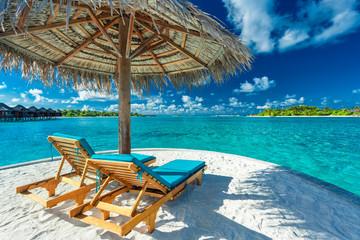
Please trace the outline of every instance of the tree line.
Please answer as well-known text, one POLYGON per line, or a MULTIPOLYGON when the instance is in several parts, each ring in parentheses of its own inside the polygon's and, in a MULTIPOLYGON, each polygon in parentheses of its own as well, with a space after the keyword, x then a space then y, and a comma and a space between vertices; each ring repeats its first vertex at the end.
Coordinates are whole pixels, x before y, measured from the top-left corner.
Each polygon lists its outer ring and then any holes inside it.
POLYGON ((300 105, 298 106, 293 106, 288 108, 282 109, 278 108, 274 109, 267 109, 257 115, 258 116, 344 116, 359 115, 360 117, 360 110, 358 106, 356 106, 352 109, 350 108, 343 108, 339 110, 335 109, 332 109, 328 107, 324 107, 323 109, 317 108, 319 107, 311 106, 300 105))
MULTIPOLYGON (((62 112, 62 116, 69 117, 105 117, 118 116, 118 112, 110 112, 100 111, 82 110, 71 110, 73 109, 68 110, 64 109, 66 110, 58 110, 62 112)), ((138 113, 131 113, 131 116, 141 117, 145 115, 143 115, 138 113)))

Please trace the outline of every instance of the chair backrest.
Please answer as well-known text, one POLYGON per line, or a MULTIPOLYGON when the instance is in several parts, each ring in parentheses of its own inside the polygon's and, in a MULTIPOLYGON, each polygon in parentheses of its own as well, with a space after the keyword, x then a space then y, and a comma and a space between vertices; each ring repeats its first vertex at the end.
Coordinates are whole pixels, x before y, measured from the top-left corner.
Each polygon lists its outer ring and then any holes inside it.
POLYGON ((165 193, 171 190, 171 185, 156 173, 151 170, 151 169, 135 158, 130 156, 128 160, 117 161, 115 156, 113 156, 114 160, 110 160, 112 156, 106 155, 104 156, 96 155, 96 159, 88 159, 88 164, 96 169, 100 169, 101 173, 105 174, 113 178, 123 184, 130 187, 142 187, 148 181, 148 188, 155 189, 159 190, 165 193))
MULTIPOLYGON (((95 153, 88 143, 84 138, 74 136, 55 133, 51 136, 48 137, 49 142, 53 145, 58 152, 69 162, 69 164, 73 166, 75 171, 81 175, 83 171, 86 164, 86 159, 89 159, 95 153)), ((95 175, 96 171, 94 168, 90 167, 87 171, 88 174, 95 175)))

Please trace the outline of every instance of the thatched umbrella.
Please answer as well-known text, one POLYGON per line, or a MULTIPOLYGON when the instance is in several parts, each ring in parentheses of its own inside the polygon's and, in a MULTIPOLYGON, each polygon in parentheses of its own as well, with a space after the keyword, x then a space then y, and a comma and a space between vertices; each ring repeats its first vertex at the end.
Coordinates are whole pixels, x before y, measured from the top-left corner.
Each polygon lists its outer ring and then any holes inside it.
POLYGON ((20 0, 14 1, 0 0, 0 14, 3 31, 0 35, 0 53, 2 58, 1 67, 5 70, 21 68, 23 76, 28 79, 34 78, 42 80, 45 85, 67 85, 76 88, 89 88, 110 93, 114 84, 119 94, 119 153, 130 153, 130 104, 131 88, 141 94, 148 92, 153 85, 161 90, 170 82, 178 89, 202 85, 211 80, 221 84, 228 77, 250 67, 252 56, 237 36, 230 33, 215 20, 185 0, 45 0, 20 0))

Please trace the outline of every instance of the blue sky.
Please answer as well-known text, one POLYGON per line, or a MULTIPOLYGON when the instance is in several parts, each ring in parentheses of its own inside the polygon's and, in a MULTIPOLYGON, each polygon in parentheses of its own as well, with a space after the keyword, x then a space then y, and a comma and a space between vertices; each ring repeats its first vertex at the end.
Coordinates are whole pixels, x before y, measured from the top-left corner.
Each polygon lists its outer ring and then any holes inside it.
MULTIPOLYGON (((255 59, 251 70, 232 78, 221 86, 211 83, 197 90, 177 92, 170 86, 160 95, 155 89, 149 96, 138 97, 132 94, 132 111, 147 114, 245 114, 256 113, 266 108, 285 107, 301 104, 323 107, 328 106, 333 108, 352 107, 360 104, 360 31, 360 3, 354 0, 304 0, 300 1, 276 0, 193 0, 192 2, 203 10, 215 16, 225 24, 228 29, 240 36, 253 51, 255 59)), ((86 109, 112 111, 117 109, 117 95, 108 96, 98 93, 85 90, 76 91, 59 87, 45 88, 38 82, 27 82, 18 74, 5 74, 0 72, 0 102, 13 106, 20 104, 27 106, 50 107, 56 109, 86 109)))

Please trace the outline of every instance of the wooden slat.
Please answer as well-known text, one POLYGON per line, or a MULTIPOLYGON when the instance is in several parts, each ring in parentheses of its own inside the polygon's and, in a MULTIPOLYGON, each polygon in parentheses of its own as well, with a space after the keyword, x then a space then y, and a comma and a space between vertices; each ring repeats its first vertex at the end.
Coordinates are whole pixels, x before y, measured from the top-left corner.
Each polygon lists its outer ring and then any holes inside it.
MULTIPOLYGON (((91 43, 92 41, 93 40, 97 38, 104 33, 102 31, 98 31, 73 50, 65 56, 58 61, 55 65, 57 67, 58 67, 64 63, 67 60, 72 57, 78 52, 80 51, 91 43)), ((108 23, 105 27, 104 29, 106 30, 108 28, 114 25, 117 21, 117 19, 114 19, 108 23)))
POLYGON ((56 52, 64 56, 66 55, 65 53, 58 49, 54 47, 48 43, 42 40, 34 35, 28 34, 32 39, 41 44, 54 51, 55 52, 56 52))
POLYGON ((25 25, 27 18, 28 14, 30 11, 33 3, 31 2, 33 1, 29 1, 28 4, 22 12, 17 26, 18 26, 19 29, 23 29, 25 25))
MULTIPOLYGON (((130 55, 131 45, 132 36, 134 27, 134 14, 131 14, 130 19, 128 31, 127 36, 126 53, 126 58, 129 58, 130 55)), ((119 24, 121 24, 120 22, 119 20, 119 24)))
POLYGON ((217 53, 216 54, 211 60, 208 64, 207 66, 211 66, 216 60, 217 59, 222 55, 225 50, 224 51, 224 47, 221 46, 217 53))
POLYGON ((46 22, 46 25, 50 25, 57 15, 59 13, 60 9, 61 6, 59 5, 57 5, 53 13, 54 14, 51 14, 46 22))
POLYGON ((161 38, 162 39, 172 46, 177 49, 185 55, 201 65, 205 68, 207 68, 207 65, 199 59, 180 46, 174 42, 170 39, 164 36, 160 36, 161 38))
MULTIPOLYGON (((167 23, 168 22, 155 20, 155 25, 165 27, 171 30, 180 32, 184 33, 197 37, 201 37, 201 36, 200 32, 191 29, 187 29, 179 26, 169 24, 167 23)), ((153 21, 150 17, 142 15, 141 16, 138 12, 135 17, 135 19, 140 20, 142 20, 149 23, 153 23, 153 21)), ((147 29, 150 31, 152 30, 147 29)))
POLYGON ((22 195, 42 205, 45 207, 46 207, 46 200, 39 196, 35 194, 28 191, 24 191, 20 193, 22 195))
POLYGON ((147 207, 145 210, 134 217, 132 218, 121 227, 121 236, 123 236, 130 232, 134 227, 146 218, 150 216, 152 213, 156 211, 172 197, 172 193, 171 192, 161 198, 153 204, 147 207))
POLYGON ((167 41, 158 41, 157 43, 150 46, 144 49, 135 55, 133 58, 135 58, 140 55, 144 53, 149 52, 155 49, 165 43, 167 41))
MULTIPOLYGON (((86 203, 74 208, 70 210, 69 215, 70 218, 72 218, 78 215, 87 211, 91 210, 93 207, 94 206, 90 205, 90 201, 86 203)), ((123 193, 128 191, 130 189, 127 187, 123 186, 114 190, 103 195, 99 198, 100 202, 101 200, 105 200, 110 197, 114 197, 119 195, 123 193)))
POLYGON ((86 37, 91 37, 91 35, 88 31, 87 33, 87 29, 86 31, 80 24, 77 24, 76 27, 79 28, 80 31, 83 32, 86 37))
POLYGON ((92 19, 93 19, 94 23, 95 23, 102 33, 112 46, 118 55, 121 56, 121 53, 119 49, 115 44, 106 31, 106 30, 103 26, 103 25, 98 18, 91 9, 87 9, 87 11, 92 19))
POLYGON ((75 20, 76 19, 83 13, 84 9, 78 9, 71 18, 71 20, 75 20))
MULTIPOLYGON (((48 25, 33 27, 29 27, 26 32, 27 33, 33 33, 46 31, 54 29, 62 28, 66 27, 66 23, 64 22, 60 22, 62 23, 55 23, 48 25)), ((9 30, 9 31, 1 33, 0 34, 0 39, 2 38, 6 38, 14 36, 20 36, 26 33, 24 32, 14 32, 13 30, 9 30)), ((72 26, 80 24, 88 23, 93 21, 92 18, 80 18, 82 19, 78 19, 71 21, 69 21, 68 26, 72 26)), ((118 17, 118 15, 114 15, 109 14, 99 17, 99 20, 112 19, 116 17, 118 17)))
POLYGON ((135 215, 136 211, 137 208, 140 203, 141 200, 149 184, 150 183, 146 182, 143 187, 138 196, 137 197, 137 198, 134 204, 131 209, 130 216, 134 217, 133 216, 135 215))
POLYGON ((202 38, 199 46, 197 52, 196 51, 195 57, 198 57, 200 54, 202 49, 205 42, 206 41, 202 38))
POLYGON ((74 41, 64 34, 58 30, 56 29, 52 29, 54 30, 50 30, 52 31, 58 35, 63 39, 69 43, 74 47, 76 47, 78 44, 74 42, 74 41))
MULTIPOLYGON (((163 35, 159 35, 159 38, 166 42, 170 45, 177 49, 181 52, 201 65, 205 68, 207 68, 207 65, 199 59, 180 46, 167 37, 163 35)), ((146 24, 142 23, 142 22, 137 20, 137 23, 141 25, 143 27, 149 30, 149 31, 154 33, 156 31, 150 27, 146 24)))
POLYGON ((74 186, 79 187, 80 187, 80 182, 67 177, 60 177, 59 180, 65 183, 67 183, 74 186))
POLYGON ((159 32, 156 32, 154 31, 153 35, 149 37, 149 38, 142 42, 142 44, 136 49, 131 53, 130 58, 133 58, 137 56, 137 55, 141 55, 142 54, 138 54, 146 47, 157 37, 166 29, 164 27, 160 29, 159 32))
POLYGON ((93 183, 83 187, 69 192, 61 195, 55 198, 46 201, 46 207, 50 208, 58 204, 59 203, 69 199, 73 199, 82 194, 86 194, 92 189, 95 187, 95 183, 93 183))
POLYGON ((85 50, 85 51, 89 51, 90 52, 99 54, 108 56, 113 57, 114 57, 112 53, 111 55, 110 53, 98 50, 86 47, 86 48, 83 49, 82 52, 85 50))
POLYGON ((126 207, 117 206, 113 204, 110 204, 105 202, 99 201, 98 203, 93 206, 102 210, 113 212, 118 214, 127 216, 131 216, 131 209, 125 208, 126 207))
POLYGON ((105 47, 98 43, 94 41, 91 42, 91 43, 102 49, 106 52, 112 55, 117 58, 119 57, 114 53, 105 47))
POLYGON ((183 59, 179 60, 170 62, 163 64, 163 66, 168 66, 176 64, 185 62, 192 61, 192 59, 190 58, 185 58, 187 59, 183 59))
POLYGON ((94 217, 82 214, 80 214, 74 217, 74 218, 83 222, 102 228, 115 233, 117 234, 121 233, 120 232, 121 227, 116 224, 109 222, 104 221, 94 217))
POLYGON ((184 48, 185 47, 186 39, 187 36, 186 33, 183 33, 182 42, 181 43, 181 47, 184 48))

